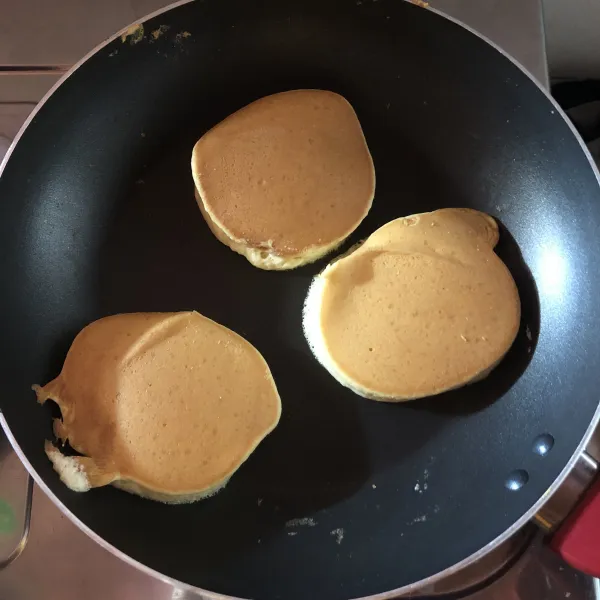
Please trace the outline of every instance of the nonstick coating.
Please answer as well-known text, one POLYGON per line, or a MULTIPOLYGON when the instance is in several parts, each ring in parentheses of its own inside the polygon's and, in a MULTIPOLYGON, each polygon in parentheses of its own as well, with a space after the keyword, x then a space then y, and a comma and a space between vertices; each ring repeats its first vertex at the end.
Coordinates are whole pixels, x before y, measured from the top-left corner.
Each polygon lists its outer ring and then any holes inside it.
POLYGON ((205 0, 184 5, 144 23, 144 38, 117 39, 95 54, 56 90, 21 137, 0 179, 1 408, 20 447, 39 476, 70 511, 111 544, 146 565, 183 582, 225 594, 263 600, 335 600, 365 596, 405 586, 455 564, 494 540, 530 509, 558 477, 581 442, 597 408, 600 373, 598 330, 600 195, 597 179, 578 140, 543 92, 513 63, 472 33, 430 11, 396 0, 263 0, 205 0), (485 381, 432 399, 397 405, 370 402, 343 388, 313 359, 301 332, 301 308, 310 280, 326 262, 288 272, 262 272, 216 241, 195 204, 189 161, 194 141, 232 111, 265 94, 296 88, 326 88, 345 95, 357 110, 376 164, 377 190, 372 212, 347 243, 355 243, 392 218, 443 207, 471 206, 497 216, 503 226, 499 251, 517 280, 523 304, 523 324, 512 351, 485 381), (282 421, 218 496, 189 506, 167 506, 107 488, 77 495, 62 485, 42 451, 44 439, 51 437, 51 410, 37 406, 30 386, 56 376, 75 332, 91 321, 114 312, 197 310, 246 336, 269 361, 283 401, 282 421), (554 447, 544 458, 534 453, 534 440, 544 433, 554 437, 554 447), (529 481, 517 492, 504 485, 514 470, 526 471, 529 481))

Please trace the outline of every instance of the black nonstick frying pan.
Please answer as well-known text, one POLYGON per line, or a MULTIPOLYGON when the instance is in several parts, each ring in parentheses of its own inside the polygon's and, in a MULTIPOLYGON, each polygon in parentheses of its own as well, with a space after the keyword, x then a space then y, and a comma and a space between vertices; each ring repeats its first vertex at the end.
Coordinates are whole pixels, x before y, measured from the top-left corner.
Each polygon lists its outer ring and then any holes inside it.
POLYGON ((2 419, 9 436, 38 483, 87 532, 132 560, 185 584, 225 595, 263 600, 342 600, 409 588, 487 550, 521 526, 565 476, 597 423, 600 385, 600 268, 600 186, 588 155, 555 103, 521 68, 481 38, 435 12, 398 0, 198 0, 173 7, 99 48, 63 80, 33 116, 6 161, 0 181, 0 359, 2 419), (295 88, 323 88, 342 93, 356 108, 375 162, 378 186, 372 211, 347 244, 355 243, 392 218, 443 207, 471 207, 493 214, 503 226, 498 251, 517 280, 523 307, 522 328, 508 356, 486 380, 442 396, 398 405, 370 402, 341 387, 313 358, 301 332, 301 308, 310 281, 327 261, 289 272, 262 272, 218 242, 208 229, 195 203, 189 163, 193 143, 211 126, 257 97, 295 88), (75 333, 92 320, 115 312, 197 310, 242 334, 261 350, 271 367, 284 404, 281 423, 218 496, 192 505, 166 506, 110 488, 75 494, 61 483, 43 452, 44 439, 52 437, 50 409, 38 407, 29 386, 56 376, 75 333), (543 457, 534 451, 540 435, 550 449, 543 457))

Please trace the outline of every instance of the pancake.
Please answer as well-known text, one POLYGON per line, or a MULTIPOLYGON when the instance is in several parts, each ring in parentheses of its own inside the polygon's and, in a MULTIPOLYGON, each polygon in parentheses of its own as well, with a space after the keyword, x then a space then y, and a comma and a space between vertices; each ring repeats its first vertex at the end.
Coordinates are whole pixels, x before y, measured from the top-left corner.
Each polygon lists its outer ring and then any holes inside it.
POLYGON ((236 252, 246 257, 254 266, 264 269, 291 269, 316 260, 335 249, 362 221, 371 207, 375 184, 374 166, 359 121, 351 105, 340 95, 322 90, 297 90, 277 94, 260 99, 231 115, 202 136, 193 149, 192 170, 196 188, 196 198, 204 218, 217 238, 236 252))
POLYGON ((77 335, 67 355, 60 375, 44 387, 34 386, 40 404, 52 399, 61 408, 62 418, 54 421, 55 435, 84 456, 65 456, 50 442, 46 441, 46 453, 65 484, 75 492, 109 484, 151 499, 172 503, 192 502, 210 495, 219 490, 277 424, 281 413, 281 402, 267 363, 250 343, 232 331, 195 312, 175 313, 139 313, 111 316, 91 323, 77 335))
POLYGON ((305 303, 303 321, 305 335, 316 358, 342 384, 361 396, 380 401, 404 401, 439 394, 485 377, 500 361, 512 345, 520 324, 520 301, 515 283, 508 269, 494 251, 499 238, 498 226, 493 218, 483 213, 467 209, 445 209, 394 220, 377 230, 358 248, 331 264, 313 280, 305 303))

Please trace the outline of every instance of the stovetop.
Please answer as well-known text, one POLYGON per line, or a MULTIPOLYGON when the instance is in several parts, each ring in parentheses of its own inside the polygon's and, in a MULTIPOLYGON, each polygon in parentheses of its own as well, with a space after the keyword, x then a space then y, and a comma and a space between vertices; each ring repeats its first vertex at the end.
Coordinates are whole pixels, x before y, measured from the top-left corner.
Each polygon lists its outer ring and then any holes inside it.
MULTIPOLYGON (((199 597, 138 571, 102 548, 84 534, 29 480, 23 467, 0 430, 0 600, 93 600, 141 598, 148 600, 169 600, 199 597)), ((541 534, 533 527, 520 531, 517 536, 472 567, 420 592, 418 597, 467 598, 474 600, 600 600, 597 582, 569 568, 545 547, 541 534)), ((524 64, 544 86, 548 83, 540 0, 430 0, 431 5, 461 20, 490 38, 524 64)), ((0 160, 20 126, 44 92, 56 79, 54 72, 43 71, 32 65, 28 75, 15 75, 8 69, 4 71, 0 61, 0 160)), ((89 36, 99 41, 112 32, 107 30, 89 36)), ((144 13, 144 0, 136 0, 141 12, 132 16, 139 19, 144 13)), ((151 0, 153 10, 158 0, 151 0)), ((89 27, 89 23, 81 23, 82 28, 89 27)), ((79 42, 87 36, 78 35, 79 42)))

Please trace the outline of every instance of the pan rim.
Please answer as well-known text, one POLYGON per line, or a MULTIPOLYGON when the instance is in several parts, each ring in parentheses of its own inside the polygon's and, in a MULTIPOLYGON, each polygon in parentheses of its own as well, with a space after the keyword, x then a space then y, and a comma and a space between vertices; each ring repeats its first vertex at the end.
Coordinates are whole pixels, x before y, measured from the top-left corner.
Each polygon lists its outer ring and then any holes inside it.
MULTIPOLYGON (((461 561, 429 577, 396 589, 369 596, 352 599, 353 600, 390 600, 433 584, 469 566, 482 558, 521 529, 543 506, 564 481, 587 446, 600 421, 600 400, 590 423, 578 446, 565 466, 552 484, 533 506, 505 531, 489 543, 461 561)), ((112 545, 91 529, 68 509, 49 488, 30 463, 17 442, 4 416, 0 410, 0 424, 14 450, 34 481, 66 517, 101 547, 131 566, 154 578, 179 590, 192 592, 205 600, 246 600, 242 598, 220 594, 191 585, 161 573, 145 565, 112 545)), ((85 63, 106 46, 129 31, 134 27, 171 10, 190 3, 195 0, 179 0, 148 14, 124 27, 93 48, 70 68, 46 93, 30 114, 19 130, 0 164, 0 178, 21 137, 43 106, 62 84, 85 63)), ((542 84, 527 68, 488 37, 456 18, 417 0, 403 0, 427 10, 461 27, 490 45, 529 78, 532 82, 548 99, 557 115, 563 119, 578 142, 590 165, 600 188, 600 172, 587 147, 566 114, 542 84)))

